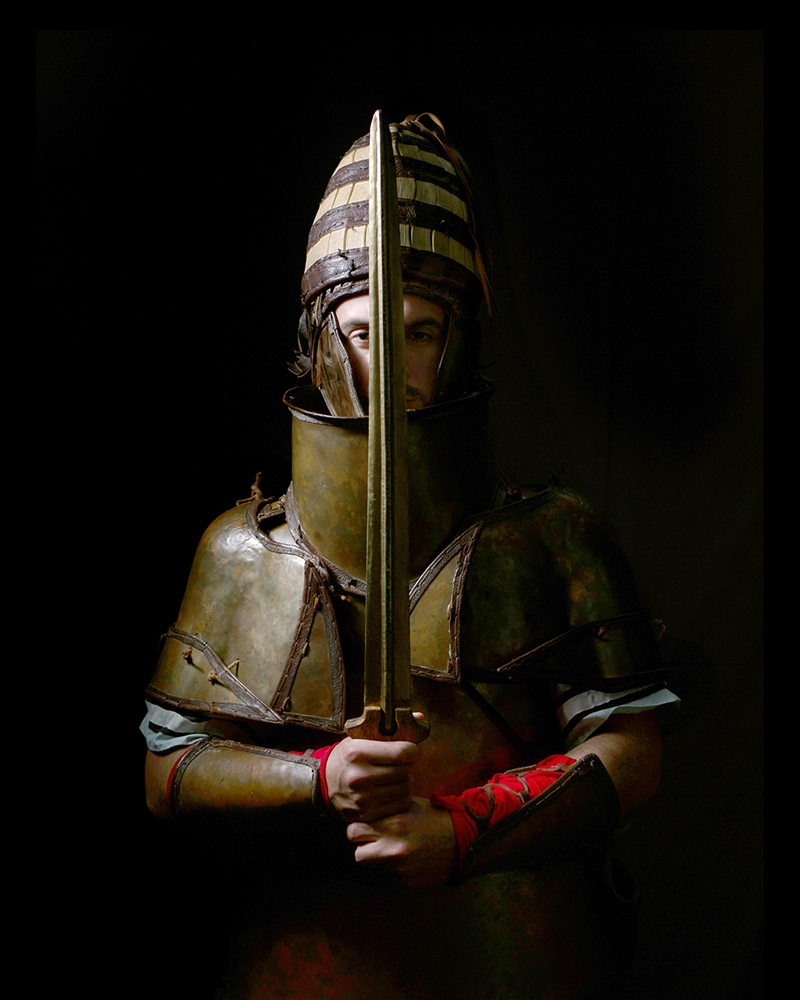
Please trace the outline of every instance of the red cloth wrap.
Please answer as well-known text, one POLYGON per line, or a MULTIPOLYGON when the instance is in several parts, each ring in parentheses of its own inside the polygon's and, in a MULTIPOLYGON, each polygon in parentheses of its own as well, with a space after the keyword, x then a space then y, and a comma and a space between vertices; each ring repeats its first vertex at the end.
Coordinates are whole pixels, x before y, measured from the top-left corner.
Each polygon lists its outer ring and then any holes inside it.
POLYGON ((495 774, 487 784, 479 788, 468 789, 458 796, 439 796, 434 793, 430 798, 431 804, 449 809, 460 854, 459 868, 463 867, 468 848, 479 834, 477 819, 489 821, 481 826, 490 828, 516 811, 528 800, 539 795, 561 776, 563 772, 548 770, 557 766, 570 766, 577 762, 573 758, 561 755, 554 755, 540 761, 532 770, 522 775, 495 774))
MULTIPOLYGON (((320 762, 320 767, 319 771, 320 779, 320 787, 324 803, 326 808, 331 815, 339 818, 330 801, 326 775, 326 762, 332 751, 338 744, 334 744, 329 746, 315 750, 307 754, 320 762)), ((289 751, 301 756, 307 755, 298 751, 289 751)))
POLYGON ((166 783, 166 795, 168 802, 171 794, 171 788, 173 783, 175 772, 180 762, 186 754, 191 748, 191 746, 187 746, 184 750, 175 760, 168 776, 166 783))

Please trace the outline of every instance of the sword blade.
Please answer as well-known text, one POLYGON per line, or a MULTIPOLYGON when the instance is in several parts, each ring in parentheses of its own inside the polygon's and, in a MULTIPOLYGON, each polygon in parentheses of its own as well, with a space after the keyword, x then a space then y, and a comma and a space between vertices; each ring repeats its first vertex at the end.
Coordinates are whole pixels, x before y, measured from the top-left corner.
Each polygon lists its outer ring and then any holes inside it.
POLYGON ((414 719, 411 710, 409 603, 409 550, 405 334, 396 179, 390 135, 380 111, 375 111, 370 134, 369 205, 370 370, 369 401, 367 575, 364 699, 364 715, 345 724, 351 737, 420 741, 428 735, 428 726, 414 719))

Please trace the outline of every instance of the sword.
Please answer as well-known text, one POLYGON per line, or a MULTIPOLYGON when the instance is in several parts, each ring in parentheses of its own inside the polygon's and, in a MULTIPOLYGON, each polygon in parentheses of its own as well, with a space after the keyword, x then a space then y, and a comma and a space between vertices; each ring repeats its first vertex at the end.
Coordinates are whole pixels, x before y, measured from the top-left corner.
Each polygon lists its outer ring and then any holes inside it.
POLYGON ((409 596, 409 547, 405 333, 396 178, 389 130, 379 109, 373 116, 370 133, 368 246, 369 250, 370 347, 368 454, 368 483, 364 692, 364 711, 360 718, 346 721, 345 728, 349 736, 363 739, 420 742, 429 735, 429 725, 414 718, 411 707, 409 596))

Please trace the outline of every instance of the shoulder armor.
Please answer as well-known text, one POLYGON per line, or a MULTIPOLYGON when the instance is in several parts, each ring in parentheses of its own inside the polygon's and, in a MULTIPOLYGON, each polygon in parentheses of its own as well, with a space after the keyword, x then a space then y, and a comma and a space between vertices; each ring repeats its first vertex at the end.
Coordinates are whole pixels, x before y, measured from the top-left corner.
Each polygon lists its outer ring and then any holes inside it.
MULTIPOLYGON (((455 685, 471 681, 518 682, 532 677, 615 691, 664 680, 649 615, 641 610, 629 566, 612 536, 581 498, 564 489, 548 488, 475 518, 427 567, 410 588, 412 674, 455 685)), ((332 592, 347 588, 352 601, 360 602, 364 582, 351 580, 296 535, 296 545, 273 541, 265 529, 285 512, 280 504, 271 512, 262 500, 236 506, 211 524, 197 552, 178 621, 169 631, 147 696, 166 705, 211 716, 343 731, 345 669, 332 592)))
MULTIPOLYGON (((443 624, 446 620, 449 655, 445 673, 453 680, 509 681, 531 676, 611 690, 662 680, 658 651, 649 615, 641 610, 631 571, 617 543, 582 498, 564 489, 548 488, 479 517, 428 569, 418 583, 418 588, 432 593, 420 595, 412 622, 412 659, 415 623, 418 655, 414 663, 425 663, 420 647, 442 668, 443 624), (449 594, 445 614, 438 613, 445 592, 449 594), (431 573, 430 584, 422 578, 431 573), (437 651, 429 648, 436 641, 437 651)), ((418 672, 434 677, 431 669, 414 668, 418 672)))
MULTIPOLYGON (((176 709, 217 717, 272 723, 296 722, 304 726, 340 731, 344 723, 344 682, 342 657, 330 595, 313 563, 298 549, 272 541, 258 522, 274 515, 262 502, 255 501, 236 506, 219 517, 205 532, 196 554, 177 623, 167 631, 156 670, 146 696, 176 709)), ((273 513, 282 516, 282 505, 273 513)))

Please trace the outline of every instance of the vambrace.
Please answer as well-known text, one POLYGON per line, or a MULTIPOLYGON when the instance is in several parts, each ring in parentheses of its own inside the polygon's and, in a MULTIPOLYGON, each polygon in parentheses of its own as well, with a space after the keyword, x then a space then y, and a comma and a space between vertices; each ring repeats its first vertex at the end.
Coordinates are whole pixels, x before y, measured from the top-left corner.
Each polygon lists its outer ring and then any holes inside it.
MULTIPOLYGON (((615 786, 598 756, 589 753, 567 768, 561 766, 552 769, 563 773, 539 794, 525 801, 514 811, 492 825, 487 816, 480 819, 477 834, 463 853, 460 871, 453 881, 457 883, 469 877, 523 868, 536 869, 551 864, 587 859, 594 854, 604 851, 607 841, 619 822, 620 806, 615 786)), ((510 773, 522 779, 537 768, 520 768, 510 773)))
POLYGON ((320 783, 320 761, 308 755, 301 755, 209 737, 193 745, 180 760, 174 771, 169 789, 170 810, 174 817, 204 820, 235 819, 286 823, 315 820, 326 814, 320 783))

